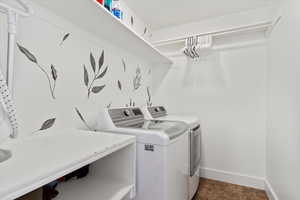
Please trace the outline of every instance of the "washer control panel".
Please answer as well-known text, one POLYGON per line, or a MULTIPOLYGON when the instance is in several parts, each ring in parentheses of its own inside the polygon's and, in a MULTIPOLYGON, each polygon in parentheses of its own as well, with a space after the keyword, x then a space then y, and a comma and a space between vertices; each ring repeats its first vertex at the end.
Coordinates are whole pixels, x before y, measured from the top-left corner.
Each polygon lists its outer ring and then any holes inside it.
POLYGON ((132 124, 142 122, 144 121, 144 116, 140 108, 120 108, 116 109, 109 109, 108 112, 113 122, 116 126, 127 124, 129 125, 132 124))

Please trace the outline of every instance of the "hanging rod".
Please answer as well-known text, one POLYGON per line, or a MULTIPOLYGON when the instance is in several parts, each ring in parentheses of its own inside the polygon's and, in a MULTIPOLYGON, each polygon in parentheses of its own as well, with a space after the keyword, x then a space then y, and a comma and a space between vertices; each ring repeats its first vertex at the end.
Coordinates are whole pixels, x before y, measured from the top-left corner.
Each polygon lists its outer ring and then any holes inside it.
POLYGON ((235 28, 226 29, 219 31, 206 32, 204 33, 194 35, 190 35, 183 37, 173 38, 175 39, 164 40, 152 43, 156 46, 162 46, 177 43, 183 42, 190 37, 193 37, 211 35, 214 37, 219 36, 236 33, 245 31, 249 31, 259 29, 264 29, 269 30, 267 29, 271 28, 274 23, 271 21, 267 22, 244 26, 240 26, 235 28))

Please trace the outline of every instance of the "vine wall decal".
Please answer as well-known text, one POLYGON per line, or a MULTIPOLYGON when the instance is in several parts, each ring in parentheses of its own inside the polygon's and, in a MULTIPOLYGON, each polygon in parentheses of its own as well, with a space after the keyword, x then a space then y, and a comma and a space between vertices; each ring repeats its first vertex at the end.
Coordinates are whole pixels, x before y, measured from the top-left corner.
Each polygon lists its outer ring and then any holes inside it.
POLYGON ((51 71, 51 75, 49 75, 45 68, 40 64, 35 56, 29 50, 22 46, 18 43, 17 44, 17 45, 20 51, 21 52, 27 57, 29 61, 33 62, 41 71, 45 76, 47 78, 51 95, 52 98, 55 99, 56 99, 55 94, 56 83, 58 76, 57 70, 56 69, 54 65, 51 65, 50 67, 51 71))
MULTIPOLYGON (((61 95, 59 101, 53 101, 50 106, 47 99, 37 99, 34 91, 30 91, 30 95, 24 96, 24 99, 31 102, 31 106, 39 104, 42 113, 48 112, 55 117, 39 123, 38 118, 33 119, 29 116, 24 127, 29 129, 31 133, 35 133, 53 128, 60 118, 66 120, 59 123, 67 128, 76 127, 76 123, 82 124, 86 130, 95 131, 93 125, 87 119, 86 113, 82 112, 76 105, 82 96, 82 93, 71 86, 76 82, 83 86, 83 91, 89 100, 94 94, 95 101, 86 101, 87 112, 95 108, 95 103, 99 104, 104 108, 108 109, 112 107, 113 101, 115 107, 122 106, 133 107, 137 106, 137 102, 143 102, 143 95, 138 94, 143 93, 142 86, 149 83, 150 79, 147 75, 149 68, 143 68, 144 63, 137 60, 135 56, 130 57, 130 55, 123 51, 124 55, 118 56, 111 52, 113 58, 112 63, 108 66, 107 59, 107 52, 97 47, 99 54, 90 51, 91 48, 95 48, 95 44, 88 41, 84 45, 82 40, 77 42, 75 37, 70 37, 74 34, 60 29, 57 35, 51 35, 46 32, 29 32, 22 39, 35 46, 36 49, 43 49, 48 52, 60 51, 56 53, 64 54, 63 56, 59 55, 56 59, 56 63, 45 64, 41 56, 28 47, 23 46, 22 42, 17 43, 17 47, 21 57, 21 61, 26 62, 22 64, 33 66, 33 70, 37 70, 37 76, 41 76, 42 80, 46 85, 34 82, 35 79, 27 79, 26 87, 36 83, 37 88, 50 94, 50 100, 57 98, 56 91, 60 89, 60 94, 72 93, 72 95, 61 95), (69 113, 70 117, 68 119, 58 116, 69 111, 66 105, 66 101, 75 109, 69 113), (83 73, 79 68, 79 72, 71 67, 77 63, 82 63, 83 73), (76 57, 73 55, 84 55, 85 53, 89 56, 86 62, 82 60, 81 56, 76 57), (106 89, 107 95, 102 98, 99 94, 106 89), (103 79, 111 74, 111 79, 107 82, 103 79), (74 39, 71 46, 66 45, 70 39, 74 39), (64 63, 65 67, 60 69, 58 63, 64 63), (44 41, 44 33, 47 38, 49 37, 49 41, 44 41), (83 80, 78 80, 77 76, 82 77, 83 80), (129 60, 135 60, 135 63, 130 63, 129 60), (36 122, 41 127, 35 127, 36 122), (74 118, 79 120, 74 123, 74 118), (54 111, 59 109, 59 113, 54 111), (75 76, 71 73, 77 73, 75 76)), ((21 112, 27 112, 28 117, 31 113, 33 107, 27 108, 25 103, 21 105, 25 107, 21 112)), ((49 30, 49 24, 43 25, 38 24, 37 26, 47 26, 43 30, 49 30)), ((31 76, 30 71, 25 71, 25 76, 31 76)), ((133 16, 132 18, 132 24, 134 27, 133 16)), ((145 30, 147 35, 150 30, 145 30)), ((35 114, 41 112, 35 110, 35 114)), ((50 56, 44 59, 49 60, 50 56)), ((20 95, 25 94, 21 91, 20 95)))

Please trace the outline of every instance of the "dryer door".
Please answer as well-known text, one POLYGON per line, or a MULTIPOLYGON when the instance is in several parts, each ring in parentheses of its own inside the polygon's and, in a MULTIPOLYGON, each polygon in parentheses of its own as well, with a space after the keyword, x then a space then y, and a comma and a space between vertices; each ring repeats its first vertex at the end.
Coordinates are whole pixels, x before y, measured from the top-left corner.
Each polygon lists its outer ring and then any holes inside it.
POLYGON ((190 137, 190 175, 191 177, 195 175, 200 166, 201 152, 201 132, 200 125, 197 126, 191 130, 190 137))

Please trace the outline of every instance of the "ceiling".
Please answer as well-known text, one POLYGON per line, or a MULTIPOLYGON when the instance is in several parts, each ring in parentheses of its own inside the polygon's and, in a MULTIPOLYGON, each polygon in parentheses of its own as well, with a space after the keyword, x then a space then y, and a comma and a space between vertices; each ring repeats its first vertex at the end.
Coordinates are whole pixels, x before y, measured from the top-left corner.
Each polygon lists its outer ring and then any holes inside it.
POLYGON ((184 24, 185 23, 197 21, 207 18, 220 16, 237 12, 239 12, 257 8, 258 7, 266 6, 270 0, 125 0, 130 8, 142 19, 154 30, 174 25, 184 24))

